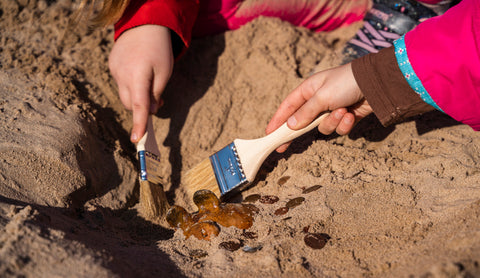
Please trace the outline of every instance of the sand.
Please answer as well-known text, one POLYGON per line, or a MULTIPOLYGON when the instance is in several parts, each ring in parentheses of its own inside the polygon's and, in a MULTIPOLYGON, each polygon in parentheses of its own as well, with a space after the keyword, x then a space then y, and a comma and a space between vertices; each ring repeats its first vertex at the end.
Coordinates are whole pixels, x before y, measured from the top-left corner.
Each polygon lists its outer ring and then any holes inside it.
MULTIPOLYGON (((373 116, 364 120, 347 136, 325 136, 313 131, 295 141, 285 154, 271 154, 264 164, 254 185, 231 200, 236 203, 253 194, 278 196, 279 201, 273 204, 254 203, 259 209, 252 227, 246 231, 256 234, 256 238, 248 238, 240 229, 222 227, 219 236, 209 242, 184 237, 182 233, 144 219, 139 208, 138 172, 134 146, 128 141, 132 115, 120 104, 115 83, 108 71, 107 60, 112 44, 112 29, 90 30, 84 26, 68 29, 68 20, 74 6, 71 0, 1 0, 0 5, 0 237, 0 277, 11 277, 480 277, 480 135, 439 112, 428 113, 385 128, 373 116), (329 239, 322 249, 313 249, 304 243, 306 233, 328 234, 329 239), (273 213, 295 197, 306 198, 301 204, 281 216, 273 213), (225 241, 234 241, 244 246, 234 252, 218 247, 225 241), (308 193, 302 190, 318 184, 318 190, 308 193)), ((191 49, 177 62, 171 81, 164 93, 165 105, 155 116, 154 123, 161 153, 164 186, 170 203, 185 206, 191 211, 182 183, 186 171, 236 138, 249 139, 263 136, 266 125, 283 98, 314 70, 339 65, 341 48, 358 26, 325 34, 316 34, 272 18, 261 18, 237 30, 216 36, 194 40, 191 49)))

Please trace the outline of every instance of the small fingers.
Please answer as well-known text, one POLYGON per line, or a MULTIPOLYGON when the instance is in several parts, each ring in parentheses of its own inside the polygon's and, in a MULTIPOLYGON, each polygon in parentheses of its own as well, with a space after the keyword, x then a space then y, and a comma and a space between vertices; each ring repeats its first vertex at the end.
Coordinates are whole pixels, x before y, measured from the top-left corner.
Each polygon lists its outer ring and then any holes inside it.
POLYGON ((148 119, 149 112, 148 105, 135 105, 134 103, 133 108, 133 126, 130 139, 133 143, 137 143, 140 139, 145 133, 148 119))
POLYGON ((320 132, 326 135, 332 134, 338 127, 344 117, 344 116, 347 112, 347 108, 340 108, 330 112, 332 113, 328 116, 319 124, 318 129, 320 132))
POLYGON ((278 109, 272 118, 267 126, 266 131, 267 134, 271 133, 283 124, 283 123, 288 122, 289 127, 292 128, 297 126, 297 119, 291 115, 296 114, 297 110, 302 108, 309 99, 314 95, 316 90, 314 87, 312 79, 307 79, 303 82, 288 95, 280 105, 278 109))
POLYGON ((281 153, 285 152, 289 146, 290 145, 290 141, 289 143, 286 143, 282 145, 276 149, 276 152, 281 153))
POLYGON ((337 134, 342 135, 346 135, 350 133, 353 128, 355 124, 355 116, 351 113, 346 113, 338 125, 336 129, 337 134))
POLYGON ((170 51, 169 57, 166 57, 164 62, 160 63, 160 66, 154 67, 153 72, 153 78, 151 100, 150 113, 155 114, 157 111, 164 103, 161 96, 171 76, 173 69, 173 53, 170 51))
POLYGON ((146 127, 151 108, 150 103, 151 96, 150 93, 150 83, 148 80, 144 80, 144 82, 137 82, 135 88, 130 89, 131 104, 133 116, 133 125, 130 139, 133 143, 137 143, 144 134, 146 130, 146 127))

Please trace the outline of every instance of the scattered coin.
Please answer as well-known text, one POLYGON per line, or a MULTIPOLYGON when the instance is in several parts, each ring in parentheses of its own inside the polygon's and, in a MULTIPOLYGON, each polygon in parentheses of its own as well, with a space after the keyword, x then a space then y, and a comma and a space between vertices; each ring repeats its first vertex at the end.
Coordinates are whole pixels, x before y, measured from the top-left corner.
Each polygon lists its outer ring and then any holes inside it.
POLYGON ((321 249, 325 246, 327 242, 330 238, 330 236, 326 234, 322 233, 307 233, 304 238, 304 241, 306 245, 313 249, 321 249))
POLYGON ((305 194, 307 194, 317 190, 321 188, 323 186, 319 185, 315 185, 313 186, 312 186, 308 188, 304 189, 302 193, 305 194))
POLYGON ((304 202, 305 198, 303 197, 299 197, 292 199, 286 203, 286 207, 290 209, 294 208, 298 206, 304 202))
POLYGON ((243 236, 250 239, 254 239, 258 238, 258 235, 254 232, 248 232, 244 231, 242 234, 242 236, 243 236))
POLYGON ((237 250, 244 245, 240 242, 234 241, 227 241, 219 244, 219 247, 227 250, 232 252, 237 250))
POLYGON ((265 204, 271 204, 275 203, 279 201, 279 198, 277 196, 269 195, 264 195, 266 196, 260 196, 262 197, 258 200, 262 203, 265 204))
POLYGON ((287 207, 282 207, 278 209, 273 213, 278 216, 278 215, 282 215, 286 214, 289 210, 289 208, 287 207))
POLYGON ((189 252, 190 257, 197 259, 202 258, 207 256, 209 254, 205 251, 200 249, 194 249, 189 252))
POLYGON ((287 182, 290 178, 290 176, 283 176, 285 177, 281 177, 277 182, 277 184, 281 186, 287 182))
POLYGON ((243 202, 252 203, 256 202, 257 201, 261 198, 261 195, 259 194, 254 194, 247 196, 243 201, 243 202))

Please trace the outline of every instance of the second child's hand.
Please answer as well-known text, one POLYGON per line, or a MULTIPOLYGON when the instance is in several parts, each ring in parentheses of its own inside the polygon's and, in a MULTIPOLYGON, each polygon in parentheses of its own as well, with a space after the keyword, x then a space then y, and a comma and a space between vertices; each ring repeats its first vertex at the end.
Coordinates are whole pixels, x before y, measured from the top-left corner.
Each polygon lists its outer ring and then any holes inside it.
POLYGON ((161 95, 172 73, 174 60, 169 29, 163 26, 153 25, 143 25, 126 31, 116 40, 109 57, 109 68, 118 86, 119 96, 126 109, 132 111, 133 117, 133 125, 130 140, 136 144, 144 134, 146 129, 148 115, 155 113, 162 104, 161 95))
MULTIPOLYGON (((295 130, 303 128, 313 121, 320 113, 327 111, 332 111, 330 115, 323 120, 318 127, 319 131, 324 134, 330 134, 335 131, 340 135, 348 134, 359 120, 372 113, 372 109, 364 97, 356 82, 351 68, 351 64, 347 64, 335 68, 316 73, 304 81, 288 95, 279 107, 267 126, 266 133, 269 134, 286 122, 290 128, 295 130)), ((289 144, 285 144, 277 149, 278 152, 284 152, 287 148, 289 144)))

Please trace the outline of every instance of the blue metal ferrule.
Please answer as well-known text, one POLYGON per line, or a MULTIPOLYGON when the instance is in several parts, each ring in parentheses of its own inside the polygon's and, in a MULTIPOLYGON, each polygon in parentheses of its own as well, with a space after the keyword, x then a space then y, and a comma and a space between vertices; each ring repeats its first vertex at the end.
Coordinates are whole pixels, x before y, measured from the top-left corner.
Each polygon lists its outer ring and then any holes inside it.
POLYGON ((210 157, 210 159, 220 190, 222 196, 226 194, 235 189, 239 189, 248 182, 246 178, 239 159, 234 143, 231 143, 210 157))
POLYGON ((147 168, 146 164, 145 151, 143 150, 138 152, 140 165, 140 180, 144 181, 147 180, 147 168))

